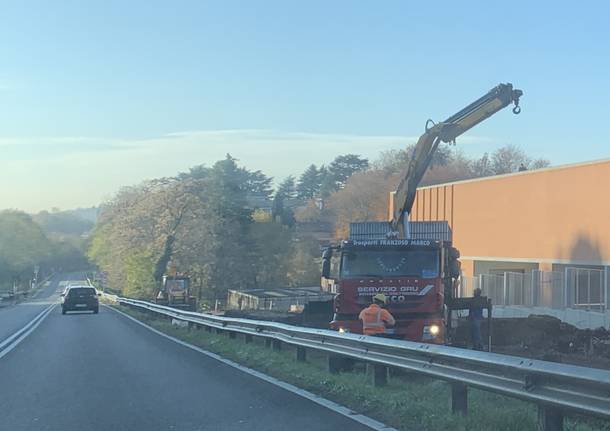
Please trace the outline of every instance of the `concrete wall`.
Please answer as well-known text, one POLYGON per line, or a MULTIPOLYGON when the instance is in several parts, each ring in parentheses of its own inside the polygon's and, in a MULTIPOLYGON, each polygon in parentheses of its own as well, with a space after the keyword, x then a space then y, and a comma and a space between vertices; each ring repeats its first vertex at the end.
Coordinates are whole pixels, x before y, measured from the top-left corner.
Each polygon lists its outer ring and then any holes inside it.
MULTIPOLYGON (((454 232, 454 243, 460 249, 463 261, 531 262, 543 269, 552 264, 610 265, 610 194, 607 189, 610 184, 610 160, 586 163, 452 183, 418 189, 415 203, 410 217, 411 221, 448 220, 454 232)), ((474 264, 465 264, 465 275, 474 275, 474 264)))

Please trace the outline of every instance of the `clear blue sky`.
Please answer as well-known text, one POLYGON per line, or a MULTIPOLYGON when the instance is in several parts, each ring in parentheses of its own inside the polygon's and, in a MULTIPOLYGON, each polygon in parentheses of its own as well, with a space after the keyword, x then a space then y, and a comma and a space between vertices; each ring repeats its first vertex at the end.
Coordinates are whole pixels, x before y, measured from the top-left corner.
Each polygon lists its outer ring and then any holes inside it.
POLYGON ((421 133, 426 119, 444 119, 500 82, 512 82, 524 91, 522 115, 515 117, 507 109, 470 132, 459 144, 467 154, 479 154, 507 143, 516 144, 534 157, 545 157, 558 164, 610 157, 610 3, 581 1, 565 7, 556 2, 512 2, 302 1, 16 1, 0 1, 0 183, 0 208, 17 207, 32 210, 53 206, 66 207, 96 204, 119 187, 153 177, 172 174, 198 163, 210 164, 229 151, 249 167, 280 178, 292 172, 299 174, 310 162, 323 163, 348 150, 373 158, 380 150, 405 146, 421 133))

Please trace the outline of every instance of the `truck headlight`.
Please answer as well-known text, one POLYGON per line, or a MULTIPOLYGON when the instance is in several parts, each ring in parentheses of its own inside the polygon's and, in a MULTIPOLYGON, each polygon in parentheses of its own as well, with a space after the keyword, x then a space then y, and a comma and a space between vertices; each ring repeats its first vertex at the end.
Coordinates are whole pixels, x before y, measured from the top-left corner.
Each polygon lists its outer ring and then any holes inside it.
POLYGON ((440 331, 440 326, 435 324, 433 324, 428 326, 428 325, 423 327, 423 339, 431 339, 435 338, 439 335, 440 331))
POLYGON ((349 328, 341 327, 340 327, 338 331, 340 333, 348 333, 350 332, 349 328))

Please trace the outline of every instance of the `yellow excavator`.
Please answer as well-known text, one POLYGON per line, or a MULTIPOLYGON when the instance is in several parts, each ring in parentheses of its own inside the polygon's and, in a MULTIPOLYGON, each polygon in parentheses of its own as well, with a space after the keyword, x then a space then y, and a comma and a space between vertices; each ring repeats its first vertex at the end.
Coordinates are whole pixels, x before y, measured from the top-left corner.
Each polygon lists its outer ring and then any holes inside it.
POLYGON ((189 311, 196 311, 197 307, 197 302, 195 297, 191 295, 190 278, 183 274, 178 273, 175 266, 170 265, 167 274, 163 275, 161 286, 156 293, 154 300, 156 304, 164 305, 189 311))

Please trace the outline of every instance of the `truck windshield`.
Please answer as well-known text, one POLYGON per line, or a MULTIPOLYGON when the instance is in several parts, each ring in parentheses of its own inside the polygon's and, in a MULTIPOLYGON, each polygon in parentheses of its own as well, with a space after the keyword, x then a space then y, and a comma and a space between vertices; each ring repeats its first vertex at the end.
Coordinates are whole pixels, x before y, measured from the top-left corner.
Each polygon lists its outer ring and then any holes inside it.
POLYGON ((436 278, 439 274, 439 251, 432 249, 421 249, 399 250, 396 249, 392 250, 364 250, 350 251, 342 253, 341 272, 341 278, 374 277, 403 277, 436 278))
POLYGON ((186 289, 186 284, 185 280, 179 280, 167 280, 166 283, 166 287, 169 291, 173 292, 176 291, 181 291, 186 289))

